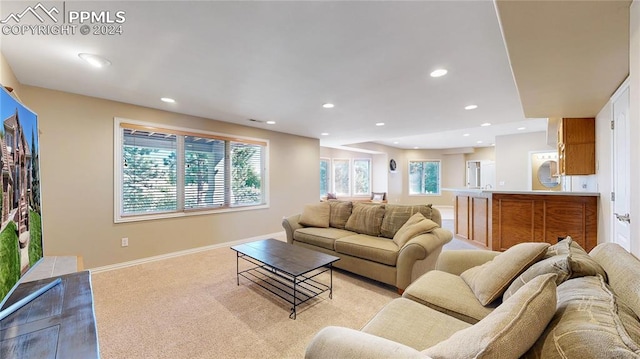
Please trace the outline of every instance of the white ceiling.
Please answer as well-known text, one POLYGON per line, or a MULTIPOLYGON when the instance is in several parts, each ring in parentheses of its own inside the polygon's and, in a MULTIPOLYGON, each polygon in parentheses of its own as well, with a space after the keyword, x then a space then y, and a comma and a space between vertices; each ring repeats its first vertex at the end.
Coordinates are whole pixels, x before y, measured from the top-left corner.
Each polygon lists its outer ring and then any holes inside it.
MULTIPOLYGON (((526 119, 511 69, 494 4, 490 1, 353 2, 210 2, 204 1, 78 2, 66 1, 65 10, 126 11, 126 20, 122 25, 123 34, 111 36, 92 35, 38 36, 2 35, 1 50, 21 83, 289 133, 318 138, 322 146, 339 146, 367 142, 374 142, 400 148, 448 148, 486 146, 493 143, 496 135, 546 130, 546 120, 526 119), (76 56, 81 52, 98 54, 110 60, 112 65, 102 69, 91 68, 76 56), (428 73, 441 66, 450 72, 442 78, 431 78, 428 73), (160 97, 175 97, 176 104, 161 103, 160 97), (335 109, 324 109, 321 105, 327 102, 335 103, 335 109), (467 111, 463 106, 477 104, 478 109, 467 111), (484 122, 493 123, 491 127, 479 127, 484 122), (276 125, 266 125, 269 120, 276 121, 276 125)), ((1 20, 34 3, 1 1, 1 20)), ((45 6, 63 8, 63 2, 46 2, 45 6)), ((29 22, 28 14, 22 21, 29 22)))

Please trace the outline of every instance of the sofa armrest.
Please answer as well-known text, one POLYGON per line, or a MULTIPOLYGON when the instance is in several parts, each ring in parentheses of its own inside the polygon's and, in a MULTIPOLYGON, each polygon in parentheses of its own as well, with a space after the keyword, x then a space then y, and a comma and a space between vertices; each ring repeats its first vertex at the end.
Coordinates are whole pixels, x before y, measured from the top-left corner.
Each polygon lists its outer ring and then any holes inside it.
POLYGON ((414 280, 428 271, 434 269, 438 258, 444 245, 453 239, 453 234, 447 229, 437 228, 432 231, 415 237, 408 241, 399 251, 396 267, 397 269, 396 288, 403 290, 414 280))
POLYGON ((468 269, 485 263, 491 260, 500 253, 496 251, 480 250, 451 250, 442 252, 436 264, 436 269, 442 271, 457 275, 459 275, 468 269))
POLYGON ((416 358, 427 359, 429 357, 417 350, 396 342, 366 333, 351 329, 342 327, 329 326, 324 328, 319 332, 315 336, 306 348, 305 358, 309 359, 318 358, 399 358, 416 358))
POLYGON ((283 217, 282 225, 285 230, 288 244, 293 244, 293 235, 296 230, 304 227, 299 222, 301 214, 297 214, 292 216, 287 217, 283 217))

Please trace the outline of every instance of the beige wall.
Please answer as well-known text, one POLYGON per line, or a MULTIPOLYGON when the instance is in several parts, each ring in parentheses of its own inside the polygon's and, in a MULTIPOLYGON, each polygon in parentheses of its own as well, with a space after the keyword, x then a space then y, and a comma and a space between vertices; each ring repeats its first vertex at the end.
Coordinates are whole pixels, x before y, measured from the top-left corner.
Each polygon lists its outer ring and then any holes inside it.
POLYGON ((495 146, 490 146, 492 147, 487 147, 475 148, 473 153, 465 154, 465 161, 483 161, 481 160, 495 161, 495 146))
POLYGON ((317 200, 319 189, 319 144, 318 140, 146 108, 127 104, 23 85, 20 94, 22 101, 38 114, 40 130, 44 246, 46 255, 83 255, 86 268, 97 267, 216 244, 244 239, 282 231, 281 222, 282 217, 300 212, 304 204, 317 200), (202 215, 148 221, 114 224, 114 117, 118 117, 270 140, 270 205, 269 209, 202 215), (121 237, 129 237, 129 247, 120 247, 121 237))
POLYGON ((395 173, 389 173, 389 189, 391 203, 416 204, 431 203, 437 205, 453 205, 452 192, 442 191, 440 196, 409 196, 408 167, 409 160, 441 160, 441 188, 461 187, 464 183, 464 156, 460 154, 445 154, 440 150, 404 150, 394 149, 388 154, 389 159, 394 158, 397 163, 397 169, 395 173))
POLYGON ((430 203, 437 205, 453 205, 453 192, 444 191, 438 196, 410 196, 408 188, 408 160, 428 159, 441 159, 441 187, 446 188, 458 188, 464 186, 465 174, 465 156, 461 153, 449 154, 450 150, 405 150, 386 146, 374 143, 362 143, 353 146, 356 150, 335 149, 322 147, 320 151, 321 157, 330 158, 372 158, 372 190, 380 192, 386 191, 389 203, 415 204, 430 203), (393 173, 389 171, 388 164, 390 159, 395 159, 398 168, 393 173), (371 154, 357 151, 359 150, 369 151, 371 154))
POLYGON ((12 87, 19 95, 21 84, 17 80, 10 66, 3 55, 0 51, 0 83, 3 86, 7 86, 12 87))
POLYGON ((546 132, 542 132, 535 132, 516 135, 502 136, 497 136, 495 150, 496 174, 496 190, 528 190, 530 185, 529 162, 530 151, 553 151, 557 149, 547 144, 546 132))

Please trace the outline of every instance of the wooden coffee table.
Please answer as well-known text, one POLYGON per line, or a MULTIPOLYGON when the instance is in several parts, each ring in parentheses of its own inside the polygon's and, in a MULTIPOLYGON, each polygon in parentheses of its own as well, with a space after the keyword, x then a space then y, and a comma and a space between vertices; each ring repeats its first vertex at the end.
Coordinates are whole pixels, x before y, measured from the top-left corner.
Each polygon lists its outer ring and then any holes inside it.
POLYGON ((237 282, 239 286, 240 276, 245 278, 287 301, 293 305, 289 317, 296 320, 296 307, 325 292, 329 291, 329 298, 332 298, 332 264, 340 258, 273 239, 266 239, 237 245, 230 248, 237 252, 237 282), (316 277, 328 271, 330 275, 330 281, 328 285, 318 281, 316 277), (251 268, 240 270, 240 258, 251 264, 251 268))

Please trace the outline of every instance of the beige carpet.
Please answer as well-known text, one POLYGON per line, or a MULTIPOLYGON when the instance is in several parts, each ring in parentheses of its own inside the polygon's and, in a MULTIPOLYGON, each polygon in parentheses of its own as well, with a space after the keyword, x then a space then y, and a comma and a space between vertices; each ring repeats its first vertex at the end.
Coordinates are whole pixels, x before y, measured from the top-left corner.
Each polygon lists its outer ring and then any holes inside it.
POLYGON ((390 300, 399 297, 393 288, 341 271, 334 271, 334 292, 331 300, 326 292, 311 305, 299 310, 296 321, 289 319, 289 305, 276 296, 241 278, 240 286, 236 286, 236 254, 228 247, 92 275, 101 359, 122 358, 302 358, 307 344, 316 332, 329 324, 359 329, 390 300))

